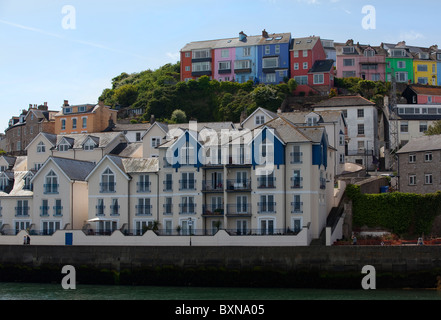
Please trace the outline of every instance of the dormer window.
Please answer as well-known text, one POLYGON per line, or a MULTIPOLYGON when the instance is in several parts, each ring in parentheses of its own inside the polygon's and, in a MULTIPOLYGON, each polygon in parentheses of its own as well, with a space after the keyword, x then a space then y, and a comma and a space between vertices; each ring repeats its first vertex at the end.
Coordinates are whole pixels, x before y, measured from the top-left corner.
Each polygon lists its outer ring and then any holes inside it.
POLYGON ((72 108, 70 107, 66 108, 64 108, 64 114, 68 114, 72 113, 72 108))
POLYGON ((89 138, 84 144, 83 147, 84 150, 89 151, 93 151, 96 146, 96 144, 93 140, 89 138))
POLYGON ((33 177, 33 175, 31 174, 29 174, 25 176, 24 181, 25 182, 24 185, 23 189, 26 190, 31 190, 31 191, 33 190, 33 186, 31 182, 31 181, 33 177))
POLYGON ((315 117, 308 117, 306 122, 307 126, 316 126, 318 122, 318 119, 315 117))
POLYGON ((65 140, 63 140, 58 146, 58 151, 63 152, 68 151, 70 149, 71 145, 65 140))
POLYGON ((256 125, 260 125, 265 123, 265 116, 263 115, 257 115, 255 118, 255 123, 256 125))
POLYGON ((430 54, 421 52, 420 54, 419 52, 420 59, 424 59, 425 60, 429 59, 429 55, 430 54))
POLYGON ((375 55, 375 51, 373 50, 367 50, 364 52, 364 56, 367 57, 374 57, 375 55))
POLYGON ((355 51, 354 47, 348 46, 350 47, 343 47, 343 54, 353 54, 355 51))

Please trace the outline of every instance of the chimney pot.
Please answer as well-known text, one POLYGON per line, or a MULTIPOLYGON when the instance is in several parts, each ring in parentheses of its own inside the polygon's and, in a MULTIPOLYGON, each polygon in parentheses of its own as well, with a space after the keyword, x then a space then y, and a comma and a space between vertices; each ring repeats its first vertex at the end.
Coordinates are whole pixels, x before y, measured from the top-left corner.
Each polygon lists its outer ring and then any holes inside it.
POLYGON ((64 100, 64 106, 69 106, 68 100, 64 100))

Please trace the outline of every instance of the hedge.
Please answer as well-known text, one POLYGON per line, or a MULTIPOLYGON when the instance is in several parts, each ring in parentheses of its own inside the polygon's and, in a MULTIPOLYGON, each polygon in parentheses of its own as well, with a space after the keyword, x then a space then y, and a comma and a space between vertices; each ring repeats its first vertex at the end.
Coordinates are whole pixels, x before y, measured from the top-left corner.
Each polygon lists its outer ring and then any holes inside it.
POLYGON ((435 217, 441 214, 441 192, 430 194, 416 194, 395 192, 391 193, 377 194, 362 194, 359 186, 349 184, 346 191, 349 198, 353 203, 353 224, 356 228, 365 226, 373 228, 378 227, 383 227, 398 235, 415 235, 430 234, 435 217))

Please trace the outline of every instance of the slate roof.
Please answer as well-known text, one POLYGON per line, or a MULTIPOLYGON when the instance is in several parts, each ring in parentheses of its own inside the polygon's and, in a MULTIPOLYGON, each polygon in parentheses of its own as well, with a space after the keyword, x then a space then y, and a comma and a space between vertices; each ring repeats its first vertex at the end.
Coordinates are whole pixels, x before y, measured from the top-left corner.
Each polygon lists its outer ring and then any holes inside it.
POLYGON ((24 190, 23 188, 25 183, 24 178, 29 172, 27 171, 17 171, 13 172, 9 172, 7 175, 10 180, 10 186, 4 191, 6 192, 0 191, 0 193, 1 197, 10 196, 32 196, 33 192, 30 190, 24 190))
POLYGON ((333 70, 334 64, 334 60, 330 59, 326 60, 316 60, 314 64, 308 73, 318 73, 329 72, 333 70))
POLYGON ((324 100, 314 105, 313 108, 318 107, 350 107, 355 106, 353 107, 362 106, 375 106, 375 103, 372 102, 360 96, 338 96, 330 99, 324 100))
POLYGON ((85 181, 85 179, 95 166, 94 162, 83 161, 64 158, 56 157, 50 157, 51 160, 58 165, 63 172, 72 180, 85 181))
POLYGON ((92 137, 95 142, 99 141, 97 148, 104 148, 112 141, 119 136, 123 136, 122 132, 102 132, 100 133, 91 133, 77 134, 57 135, 57 139, 56 146, 63 140, 61 139, 66 139, 71 145, 75 149, 79 149, 83 148, 83 144, 86 142, 89 137, 92 137))
POLYGON ((310 50, 314 48, 318 41, 320 41, 320 37, 316 37, 312 37, 296 38, 292 39, 291 45, 290 46, 290 50, 310 50))
POLYGON ((424 85, 412 84, 414 85, 409 85, 408 88, 416 93, 416 94, 421 95, 440 96, 441 96, 441 87, 439 86, 432 86, 424 85))
POLYGON ((412 139, 402 148, 396 153, 400 154, 418 152, 440 150, 441 148, 441 135, 435 135, 431 136, 424 136, 412 139))

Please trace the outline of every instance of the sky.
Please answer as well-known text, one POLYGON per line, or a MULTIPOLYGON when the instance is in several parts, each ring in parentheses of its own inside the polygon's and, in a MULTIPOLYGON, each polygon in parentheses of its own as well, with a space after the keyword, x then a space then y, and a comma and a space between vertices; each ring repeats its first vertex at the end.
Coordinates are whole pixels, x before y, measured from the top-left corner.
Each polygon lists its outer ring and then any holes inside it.
POLYGON ((59 111, 64 100, 68 100, 71 105, 97 102, 103 90, 111 87, 111 80, 123 72, 134 73, 149 69, 154 70, 167 63, 176 63, 179 59, 179 52, 188 42, 236 37, 242 31, 249 35, 260 35, 263 29, 271 33, 281 33, 290 32, 293 38, 313 35, 339 42, 346 42, 349 38, 362 44, 379 45, 383 42, 394 43, 404 40, 410 45, 429 47, 434 44, 441 44, 440 28, 438 24, 441 2, 437 0, 408 1, 404 0, 225 0, 127 0, 123 1, 109 0, 0 0, 0 132, 7 128, 9 119, 18 115, 31 104, 39 105, 47 102, 50 110, 59 111))

